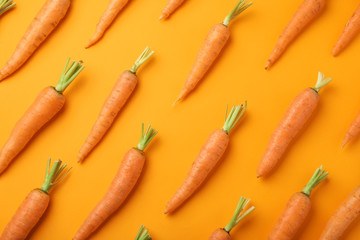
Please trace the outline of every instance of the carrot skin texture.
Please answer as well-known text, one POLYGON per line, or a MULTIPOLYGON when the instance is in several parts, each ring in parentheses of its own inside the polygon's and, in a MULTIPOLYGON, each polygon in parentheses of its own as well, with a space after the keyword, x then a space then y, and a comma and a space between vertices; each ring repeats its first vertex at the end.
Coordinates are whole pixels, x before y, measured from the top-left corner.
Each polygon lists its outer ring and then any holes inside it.
POLYGON ((17 46, 13 54, 6 64, 1 68, 0 73, 0 81, 4 80, 4 79, 12 74, 22 66, 26 62, 42 43, 51 33, 55 29, 58 24, 65 16, 70 6, 70 0, 47 0, 41 9, 31 23, 20 41, 17 46))
POLYGON ((134 90, 136 86, 138 81, 137 76, 129 71, 124 71, 119 77, 101 109, 98 117, 90 133, 82 147, 79 152, 78 157, 79 162, 83 161, 94 148, 101 140, 105 135, 110 128, 112 124, 116 117, 131 95, 134 90))
POLYGON ((216 229, 214 232, 213 232, 209 238, 209 240, 231 240, 231 238, 228 232, 227 232, 223 229, 221 228, 216 229))
POLYGON ((49 121, 61 110, 65 103, 65 97, 61 94, 56 91, 53 87, 48 87, 43 90, 40 93, 32 104, 25 113, 16 124, 11 133, 7 141, 3 146, 0 151, 0 174, 4 172, 8 166, 14 159, 22 150, 37 132, 49 121))
POLYGON ((342 202, 335 212, 331 217, 327 223, 321 235, 320 240, 339 240, 350 226, 354 222, 359 219, 360 213, 360 185, 348 195, 346 199, 342 202))
POLYGON ((269 142, 265 151, 261 159, 257 169, 257 176, 260 177, 268 176, 276 166, 291 143, 298 134, 304 127, 314 112, 319 102, 319 96, 317 92, 310 88, 307 88, 299 93, 290 104, 285 112, 271 136, 269 142))
POLYGON ((144 153, 136 149, 132 148, 125 154, 118 170, 109 188, 104 196, 101 200, 95 207, 79 229, 73 239, 74 240, 81 240, 88 239, 94 231, 95 231, 121 206, 128 196, 136 184, 141 174, 143 167, 145 163, 145 157, 144 153))
POLYGON ((190 197, 202 184, 220 160, 226 149, 229 143, 229 136, 222 130, 214 130, 210 135, 200 150, 194 161, 183 182, 181 185, 169 201, 166 206, 165 213, 172 213, 190 197))
POLYGON ((360 111, 358 114, 351 124, 345 135, 342 146, 344 147, 346 144, 355 138, 359 136, 360 132, 360 111))
POLYGON ((1 237, 0 235, 0 240, 20 240, 25 239, 30 232, 35 226, 43 215, 49 205, 50 197, 47 193, 44 192, 39 189, 33 189, 28 195, 22 203, 12 218, 3 231, 1 237))
POLYGON ((166 19, 172 14, 182 5, 185 0, 169 0, 167 4, 164 8, 160 17, 160 19, 166 19))

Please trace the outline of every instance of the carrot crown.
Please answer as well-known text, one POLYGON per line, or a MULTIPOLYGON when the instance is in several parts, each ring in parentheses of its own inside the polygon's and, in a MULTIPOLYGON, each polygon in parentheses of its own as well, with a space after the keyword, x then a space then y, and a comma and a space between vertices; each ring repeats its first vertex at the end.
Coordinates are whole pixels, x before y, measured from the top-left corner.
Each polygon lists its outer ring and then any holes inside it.
POLYGON ((141 225, 139 230, 135 238, 135 240, 150 240, 152 239, 148 232, 148 230, 147 228, 146 230, 144 225, 141 225))
POLYGON ((62 171, 63 172, 67 165, 64 163, 63 165, 62 162, 63 161, 59 160, 55 161, 50 170, 51 160, 49 157, 48 161, 46 171, 45 179, 43 184, 41 188, 41 190, 47 193, 49 192, 51 188, 62 180, 68 173, 71 169, 71 168, 67 170, 64 174, 61 175, 62 171))
POLYGON ((234 227, 244 218, 255 209, 254 205, 244 212, 244 208, 246 207, 250 200, 243 197, 241 197, 237 205, 237 207, 231 220, 226 226, 224 229, 225 231, 229 233, 233 227, 234 227))
POLYGON ((324 180, 327 178, 328 172, 325 172, 325 171, 321 165, 320 168, 316 169, 315 173, 314 174, 310 180, 307 184, 303 189, 302 192, 308 196, 310 196, 312 190, 319 184, 324 180))
POLYGON ((84 62, 80 61, 73 61, 68 69, 70 58, 68 58, 59 81, 55 89, 57 92, 62 93, 78 75, 83 69, 85 67, 81 64, 84 62))
POLYGON ((130 70, 133 74, 137 74, 136 73, 139 67, 148 60, 154 53, 155 52, 149 49, 148 45, 139 57, 135 62, 131 69, 130 70))
POLYGON ((235 7, 226 17, 223 22, 223 25, 228 26, 232 20, 236 18, 236 17, 250 6, 252 5, 252 2, 247 3, 245 0, 240 0, 235 7))
POLYGON ((145 151, 144 150, 151 141, 156 134, 158 133, 155 129, 151 128, 151 125, 148 125, 148 127, 144 133, 144 123, 142 123, 142 131, 140 140, 137 146, 137 149, 141 151, 145 151))
POLYGON ((325 75, 323 73, 319 72, 318 73, 318 79, 316 84, 314 88, 313 89, 317 92, 319 92, 321 89, 323 87, 331 81, 332 81, 332 78, 326 78, 325 80, 325 75))
MULTIPOLYGON (((230 113, 225 120, 225 121, 224 125, 222 129, 226 134, 230 134, 229 133, 236 124, 241 117, 243 115, 247 108, 247 101, 245 101, 245 106, 242 105, 242 104, 238 106, 233 106, 230 113)), ((226 110, 226 116, 227 114, 227 108, 226 110)))
POLYGON ((7 11, 14 7, 16 4, 15 2, 14 4, 12 0, 0 0, 0 16, 6 12, 7 11))

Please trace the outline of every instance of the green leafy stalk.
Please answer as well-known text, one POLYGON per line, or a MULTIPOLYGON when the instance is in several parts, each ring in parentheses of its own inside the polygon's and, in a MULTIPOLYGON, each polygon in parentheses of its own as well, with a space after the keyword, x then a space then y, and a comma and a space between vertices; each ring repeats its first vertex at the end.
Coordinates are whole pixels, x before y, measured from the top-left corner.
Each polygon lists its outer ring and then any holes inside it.
POLYGON ((236 18, 236 17, 250 6, 252 5, 252 2, 247 3, 245 0, 240 0, 235 7, 226 17, 223 22, 223 25, 228 26, 233 19, 236 18))
POLYGON ((17 4, 12 1, 14 0, 0 0, 0 16, 12 8, 17 4))
POLYGON ((137 146, 137 149, 141 151, 145 151, 144 150, 151 141, 156 134, 158 133, 155 129, 151 128, 151 125, 148 125, 148 127, 144 133, 144 123, 142 123, 142 131, 140 140, 137 146))
POLYGON ((69 57, 64 68, 62 74, 58 83, 56 87, 55 88, 56 91, 60 93, 64 92, 65 90, 70 84, 79 74, 83 69, 85 67, 81 64, 84 62, 80 61, 73 61, 70 65, 68 69, 68 67, 70 60, 70 58, 69 57))
POLYGON ((244 218, 255 209, 254 205, 244 212, 245 207, 246 207, 250 200, 243 197, 241 197, 237 205, 237 207, 231 220, 226 226, 224 229, 225 231, 229 233, 231 230, 233 228, 244 218))
POLYGON ((317 92, 319 92, 321 89, 323 87, 331 81, 332 81, 332 78, 326 78, 325 80, 325 75, 323 74, 324 73, 318 72, 318 77, 317 82, 314 88, 313 89, 317 92))
MULTIPOLYGON (((245 106, 242 105, 242 104, 238 106, 233 106, 233 107, 230 112, 230 113, 226 119, 224 125, 222 129, 226 134, 229 134, 232 129, 236 124, 241 117, 243 115, 247 108, 247 101, 245 101, 245 106)), ((226 115, 227 113, 227 108, 226 110, 226 115)))
POLYGON ((325 171, 321 165, 320 168, 316 169, 315 173, 314 174, 307 184, 303 189, 302 192, 308 196, 310 196, 312 190, 319 184, 327 178, 328 172, 325 172, 325 171))
POLYGON ((64 174, 61 175, 61 174, 67 166, 66 164, 62 164, 62 161, 60 160, 55 161, 50 170, 51 160, 49 157, 48 161, 46 171, 45 179, 43 184, 41 188, 41 190, 47 193, 49 192, 51 188, 62 180, 68 173, 71 169, 71 168, 67 170, 64 174))
POLYGON ((143 63, 145 63, 154 53, 155 52, 149 49, 148 45, 139 57, 135 62, 131 69, 129 70, 134 74, 136 74, 137 71, 143 63))
POLYGON ((146 230, 144 225, 141 225, 139 230, 135 238, 135 240, 150 240, 152 239, 148 232, 148 230, 147 228, 146 230))

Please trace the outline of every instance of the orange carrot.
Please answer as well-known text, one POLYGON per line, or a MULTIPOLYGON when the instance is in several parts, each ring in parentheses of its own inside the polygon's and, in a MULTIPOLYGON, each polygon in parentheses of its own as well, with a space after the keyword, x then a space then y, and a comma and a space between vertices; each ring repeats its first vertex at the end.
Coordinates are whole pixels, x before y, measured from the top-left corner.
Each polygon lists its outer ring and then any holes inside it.
POLYGON ((179 101, 184 100, 194 89, 199 82, 205 75, 208 71, 216 59, 227 42, 230 36, 230 31, 228 27, 231 21, 235 18, 252 4, 252 2, 248 3, 244 0, 240 0, 236 6, 229 14, 222 23, 214 25, 209 32, 201 46, 188 76, 178 98, 175 103, 179 101))
POLYGON ((355 119, 354 119, 346 133, 343 141, 342 146, 343 147, 349 142, 360 135, 360 112, 359 112, 355 119))
POLYGON ((100 19, 99 23, 97 24, 95 33, 87 44, 85 48, 88 48, 97 43, 103 36, 106 31, 110 26, 113 22, 121 10, 125 7, 128 2, 128 0, 110 0, 108 5, 105 11, 100 19))
POLYGON ((319 92, 321 88, 331 81, 331 78, 325 79, 323 74, 319 72, 317 82, 314 88, 308 88, 300 92, 290 104, 278 124, 271 136, 269 142, 257 168, 257 177, 263 177, 269 175, 278 163, 288 148, 290 144, 305 126, 316 109, 319 102, 319 92))
POLYGON ((17 4, 12 2, 14 1, 12 0, 0 0, 0 16, 2 15, 6 12, 12 8, 17 4))
POLYGON ((225 228, 219 228, 214 231, 209 238, 209 240, 229 240, 231 239, 230 235, 230 231, 244 218, 251 212, 255 209, 254 205, 244 212, 244 209, 247 205, 250 200, 251 199, 246 199, 243 197, 241 197, 238 203, 237 207, 233 216, 231 220, 227 225, 225 228))
POLYGON ((0 240, 19 240, 26 239, 31 230, 34 228, 41 218, 46 210, 47 210, 50 199, 49 190, 55 185, 68 173, 70 169, 61 176, 60 176, 64 169, 66 168, 66 164, 62 164, 61 160, 55 161, 50 170, 51 159, 48 160, 45 180, 41 188, 34 189, 29 193, 5 228, 0 236, 0 240))
POLYGON ((327 223, 321 235, 320 240, 337 240, 341 239, 344 234, 350 227, 353 223, 359 219, 360 213, 360 185, 350 193, 347 197, 340 205, 335 212, 331 217, 327 223))
POLYGON ((164 8, 159 19, 162 20, 162 19, 166 19, 172 14, 182 5, 185 0, 169 0, 167 4, 164 8))
POLYGON ((222 129, 218 129, 213 131, 207 139, 205 143, 200 150, 189 170, 183 182, 172 197, 168 202, 165 209, 165 214, 174 212, 180 206, 199 188, 215 167, 219 163, 222 156, 227 148, 229 141, 229 134, 235 125, 246 110, 246 101, 244 108, 243 105, 233 107, 229 115, 226 120, 224 125, 222 129))
POLYGON ((337 42, 332 51, 332 55, 335 56, 339 55, 350 43, 358 34, 360 31, 360 5, 359 5, 345 26, 337 42))
POLYGON ((124 71, 119 77, 101 109, 97 119, 89 135, 82 146, 78 154, 78 162, 82 162, 102 139, 110 128, 113 122, 122 108, 126 103, 134 90, 137 84, 138 80, 136 73, 139 67, 151 57, 154 52, 147 47, 144 51, 136 61, 132 68, 128 71, 124 71))
POLYGON ((47 87, 43 90, 42 90, 33 103, 17 123, 11 133, 7 141, 0 150, 0 174, 4 172, 8 166, 14 159, 25 147, 35 134, 61 110, 65 102, 65 98, 63 92, 82 70, 84 68, 81 64, 81 62, 73 62, 67 70, 69 58, 59 81, 56 87, 47 87))
POLYGON ((127 151, 115 176, 110 186, 105 195, 95 207, 74 236, 73 240, 82 240, 87 239, 122 205, 136 184, 142 172, 145 161, 145 155, 144 150, 146 147, 157 133, 156 131, 149 126, 144 133, 144 124, 142 124, 142 133, 140 141, 137 148, 132 148, 127 151))
POLYGON ((150 240, 152 239, 148 232, 148 229, 145 229, 145 226, 141 225, 139 230, 135 238, 135 240, 150 240))
POLYGON ((316 170, 314 174, 308 183, 301 192, 296 193, 292 195, 287 204, 284 210, 269 234, 268 240, 290 240, 294 238, 300 229, 303 225, 310 212, 311 206, 311 202, 310 195, 312 190, 321 182, 327 178, 328 172, 325 172, 321 167, 316 170))
POLYGON ((66 14, 70 5, 70 0, 47 0, 43 6, 29 26, 24 35, 17 46, 12 56, 3 67, 0 71, 0 81, 4 80, 4 79, 12 74, 22 66, 31 56, 48 36, 54 30, 58 24, 66 14))
POLYGON ((288 47, 298 36, 323 10, 325 6, 325 0, 304 0, 295 13, 290 21, 281 34, 267 62, 265 69, 269 68, 278 60, 288 47))

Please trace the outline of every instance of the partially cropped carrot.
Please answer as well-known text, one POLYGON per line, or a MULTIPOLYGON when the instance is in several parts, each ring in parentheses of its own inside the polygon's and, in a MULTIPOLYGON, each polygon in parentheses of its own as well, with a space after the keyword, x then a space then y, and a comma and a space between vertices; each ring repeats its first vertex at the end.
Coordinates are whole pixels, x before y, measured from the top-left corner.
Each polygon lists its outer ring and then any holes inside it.
POLYGON ((348 21, 332 51, 332 55, 335 56, 339 55, 351 42, 359 33, 360 31, 360 5, 359 5, 351 17, 348 21))
POLYGON ((360 135, 360 111, 358 114, 351 124, 345 135, 342 145, 343 148, 347 143, 356 138, 360 135))
POLYGON ((229 240, 231 239, 230 235, 230 231, 243 219, 256 208, 253 206, 245 211, 244 210, 248 203, 249 203, 250 199, 246 199, 243 197, 241 197, 238 203, 237 207, 233 216, 231 220, 226 226, 225 228, 219 228, 214 231, 209 238, 209 240, 229 240))
POLYGON ((360 215, 360 185, 350 193, 347 197, 340 205, 335 212, 331 217, 327 223, 321 235, 320 240, 337 240, 342 239, 344 234, 350 227, 353 223, 359 219, 360 215))
POLYGON ((263 177, 270 174, 279 162, 291 143, 304 127, 314 113, 318 105, 320 98, 318 93, 322 88, 324 86, 331 81, 331 78, 325 79, 324 75, 319 72, 317 82, 314 88, 308 88, 300 92, 289 105, 271 136, 266 149, 261 159, 257 169, 257 177, 263 177))
POLYGON ((167 4, 164 8, 159 19, 162 20, 162 19, 166 19, 172 14, 182 5, 185 0, 169 0, 167 4))
POLYGON ((152 239, 149 233, 148 234, 148 229, 145 229, 145 226, 141 225, 139 230, 135 238, 135 240, 150 240, 152 239))
POLYGON ((78 154, 78 162, 82 162, 102 139, 110 128, 113 122, 122 108, 127 102, 129 98, 134 90, 138 82, 138 78, 136 74, 139 67, 151 57, 154 52, 150 50, 148 46, 146 48, 129 71, 127 70, 122 73, 116 81, 114 86, 102 107, 90 133, 81 148, 78 154))
POLYGON ((265 69, 270 68, 281 56, 289 46, 300 34, 316 17, 318 17, 323 10, 324 9, 326 0, 304 0, 295 13, 290 21, 281 34, 267 62, 265 69))
POLYGON ((329 172, 325 172, 321 167, 316 170, 314 174, 310 180, 301 192, 296 193, 292 195, 287 204, 281 215, 272 229, 268 237, 268 240, 290 240, 294 238, 298 232, 305 222, 310 212, 311 206, 311 202, 310 195, 313 189, 326 178, 329 172))
POLYGON ((14 0, 0 0, 0 16, 12 8, 17 4, 12 1, 14 0))
POLYGON ((144 133, 144 124, 142 124, 142 133, 140 141, 136 148, 132 148, 127 151, 111 184, 104 196, 92 211, 78 230, 73 239, 74 240, 82 240, 87 239, 122 205, 138 181, 143 169, 145 162, 145 155, 144 150, 151 141, 157 132, 149 126, 144 133))
POLYGON ((246 110, 246 101, 245 103, 245 107, 242 105, 233 107, 229 115, 226 120, 224 125, 222 129, 218 129, 213 131, 208 137, 205 143, 200 150, 189 170, 182 184, 168 202, 165 209, 165 214, 174 212, 177 208, 181 206, 189 197, 193 195, 196 190, 200 187, 205 180, 216 167, 228 146, 229 142, 229 134, 240 118, 246 110))
POLYGON ((55 161, 50 170, 51 160, 49 159, 48 161, 45 180, 41 188, 37 188, 31 191, 27 196, 3 231, 0 237, 0 240, 20 240, 27 239, 28 235, 31 231, 37 224, 47 209, 49 204, 50 198, 49 192, 52 188, 55 185, 68 173, 70 169, 61 175, 61 174, 66 167, 66 164, 62 164, 61 160, 55 161))
POLYGON ((0 82, 12 74, 22 66, 31 56, 56 27, 60 21, 64 18, 69 8, 70 4, 70 0, 46 0, 43 6, 31 23, 20 41, 17 46, 12 56, 7 62, 0 70, 0 82))
POLYGON ((11 133, 8 139, 1 149, 0 152, 0 174, 6 170, 8 166, 14 159, 24 148, 36 133, 60 111, 64 105, 65 99, 63 92, 82 70, 84 68, 81 62, 73 62, 67 70, 69 58, 60 79, 56 87, 49 86, 42 90, 35 100, 25 113, 16 124, 11 133))
POLYGON ((252 4, 252 2, 248 3, 244 0, 240 0, 236 6, 226 17, 223 22, 215 25, 211 28, 201 46, 196 57, 195 61, 185 82, 176 102, 183 100, 191 93, 199 82, 205 75, 219 55, 221 51, 227 42, 230 36, 230 31, 228 27, 231 21, 235 18, 252 4))

